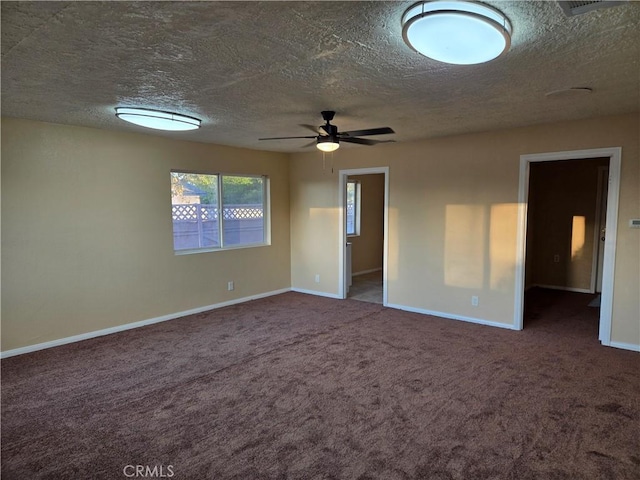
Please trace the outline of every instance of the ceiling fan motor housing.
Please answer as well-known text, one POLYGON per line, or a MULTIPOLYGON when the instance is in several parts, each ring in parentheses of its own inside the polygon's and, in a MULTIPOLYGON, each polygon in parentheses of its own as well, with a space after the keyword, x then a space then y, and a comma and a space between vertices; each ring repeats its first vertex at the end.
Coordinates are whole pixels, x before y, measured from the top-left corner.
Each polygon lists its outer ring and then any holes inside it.
POLYGON ((338 144, 339 142, 339 137, 336 135, 328 135, 324 136, 320 134, 317 138, 317 143, 331 143, 338 144))
POLYGON ((338 135, 338 130, 337 126, 328 123, 325 125, 321 126, 321 127, 329 136, 333 137, 337 137, 338 135))
POLYGON ((336 144, 338 140, 338 130, 337 126, 331 125, 330 122, 335 117, 335 111, 322 111, 321 114, 326 123, 326 124, 319 127, 326 132, 326 134, 330 136, 336 144))

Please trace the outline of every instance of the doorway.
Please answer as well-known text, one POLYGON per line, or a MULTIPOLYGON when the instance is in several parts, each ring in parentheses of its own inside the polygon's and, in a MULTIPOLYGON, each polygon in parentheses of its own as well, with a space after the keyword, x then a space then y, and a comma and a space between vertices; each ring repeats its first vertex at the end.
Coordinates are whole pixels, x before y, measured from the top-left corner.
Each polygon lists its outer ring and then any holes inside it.
POLYGON ((350 289, 353 294, 358 287, 362 290, 359 299, 387 305, 387 268, 388 234, 388 167, 353 169, 339 171, 339 288, 340 298, 348 298, 350 289), (347 199, 347 185, 357 190, 349 193, 361 202, 353 212, 354 203, 353 198, 347 199), (375 190, 374 199, 377 206, 366 205, 371 190, 375 190), (374 259, 378 254, 381 258, 381 264, 374 259), (374 291, 381 286, 381 292, 374 291), (382 202, 378 203, 381 194, 382 202), (381 226, 378 215, 381 215, 381 226), (367 235, 374 235, 368 239, 367 235), (351 283, 354 278, 356 284, 351 283))
MULTIPOLYGON (((529 203, 529 187, 531 164, 538 162, 550 162, 564 160, 577 160, 588 161, 598 158, 608 158, 609 162, 608 186, 606 196, 606 216, 605 227, 607 233, 605 237, 602 255, 602 291, 600 304, 599 327, 599 339, 603 345, 610 345, 614 271, 619 189, 620 178, 621 148, 610 148, 525 155, 521 155, 520 166, 520 175, 518 221, 514 326, 518 329, 523 329, 524 303, 524 291, 526 286, 527 222, 529 203)), ((556 262, 556 253, 552 259, 556 262)))

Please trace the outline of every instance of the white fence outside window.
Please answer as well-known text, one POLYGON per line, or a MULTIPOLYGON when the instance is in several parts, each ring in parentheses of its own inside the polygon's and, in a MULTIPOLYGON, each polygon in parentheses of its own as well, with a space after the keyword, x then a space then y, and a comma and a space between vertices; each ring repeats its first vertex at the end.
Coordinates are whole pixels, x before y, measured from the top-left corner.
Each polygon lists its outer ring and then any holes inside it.
MULTIPOLYGON (((219 210, 216 205, 194 204, 173 204, 172 211, 174 250, 182 250, 204 248, 220 248, 220 236, 219 231, 220 225, 219 210)), ((222 211, 225 246, 231 246, 241 244, 258 244, 264 242, 264 210, 263 205, 232 205, 226 204, 222 211)))

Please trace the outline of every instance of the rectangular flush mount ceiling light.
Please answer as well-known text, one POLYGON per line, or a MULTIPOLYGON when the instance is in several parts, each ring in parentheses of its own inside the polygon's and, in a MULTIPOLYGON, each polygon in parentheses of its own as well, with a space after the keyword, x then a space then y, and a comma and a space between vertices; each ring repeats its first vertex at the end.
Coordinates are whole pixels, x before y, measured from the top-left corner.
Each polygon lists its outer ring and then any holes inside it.
POLYGON ((198 129, 201 122, 199 119, 175 113, 149 109, 122 107, 116 107, 116 114, 117 117, 128 122, 141 126, 154 129, 170 131, 182 131, 198 129))

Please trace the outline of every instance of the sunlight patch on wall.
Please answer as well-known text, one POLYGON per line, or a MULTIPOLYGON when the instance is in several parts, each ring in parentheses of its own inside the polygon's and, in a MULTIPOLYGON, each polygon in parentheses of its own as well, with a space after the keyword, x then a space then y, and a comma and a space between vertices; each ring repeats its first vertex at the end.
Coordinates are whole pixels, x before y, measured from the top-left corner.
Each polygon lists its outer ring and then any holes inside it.
POLYGON ((583 253, 583 249, 585 244, 586 234, 586 216, 573 216, 572 224, 571 237, 571 257, 572 261, 581 257, 583 253))
POLYGON ((484 263, 485 209, 483 205, 447 205, 445 212, 444 281, 447 286, 470 288, 482 288, 483 284, 484 263))

